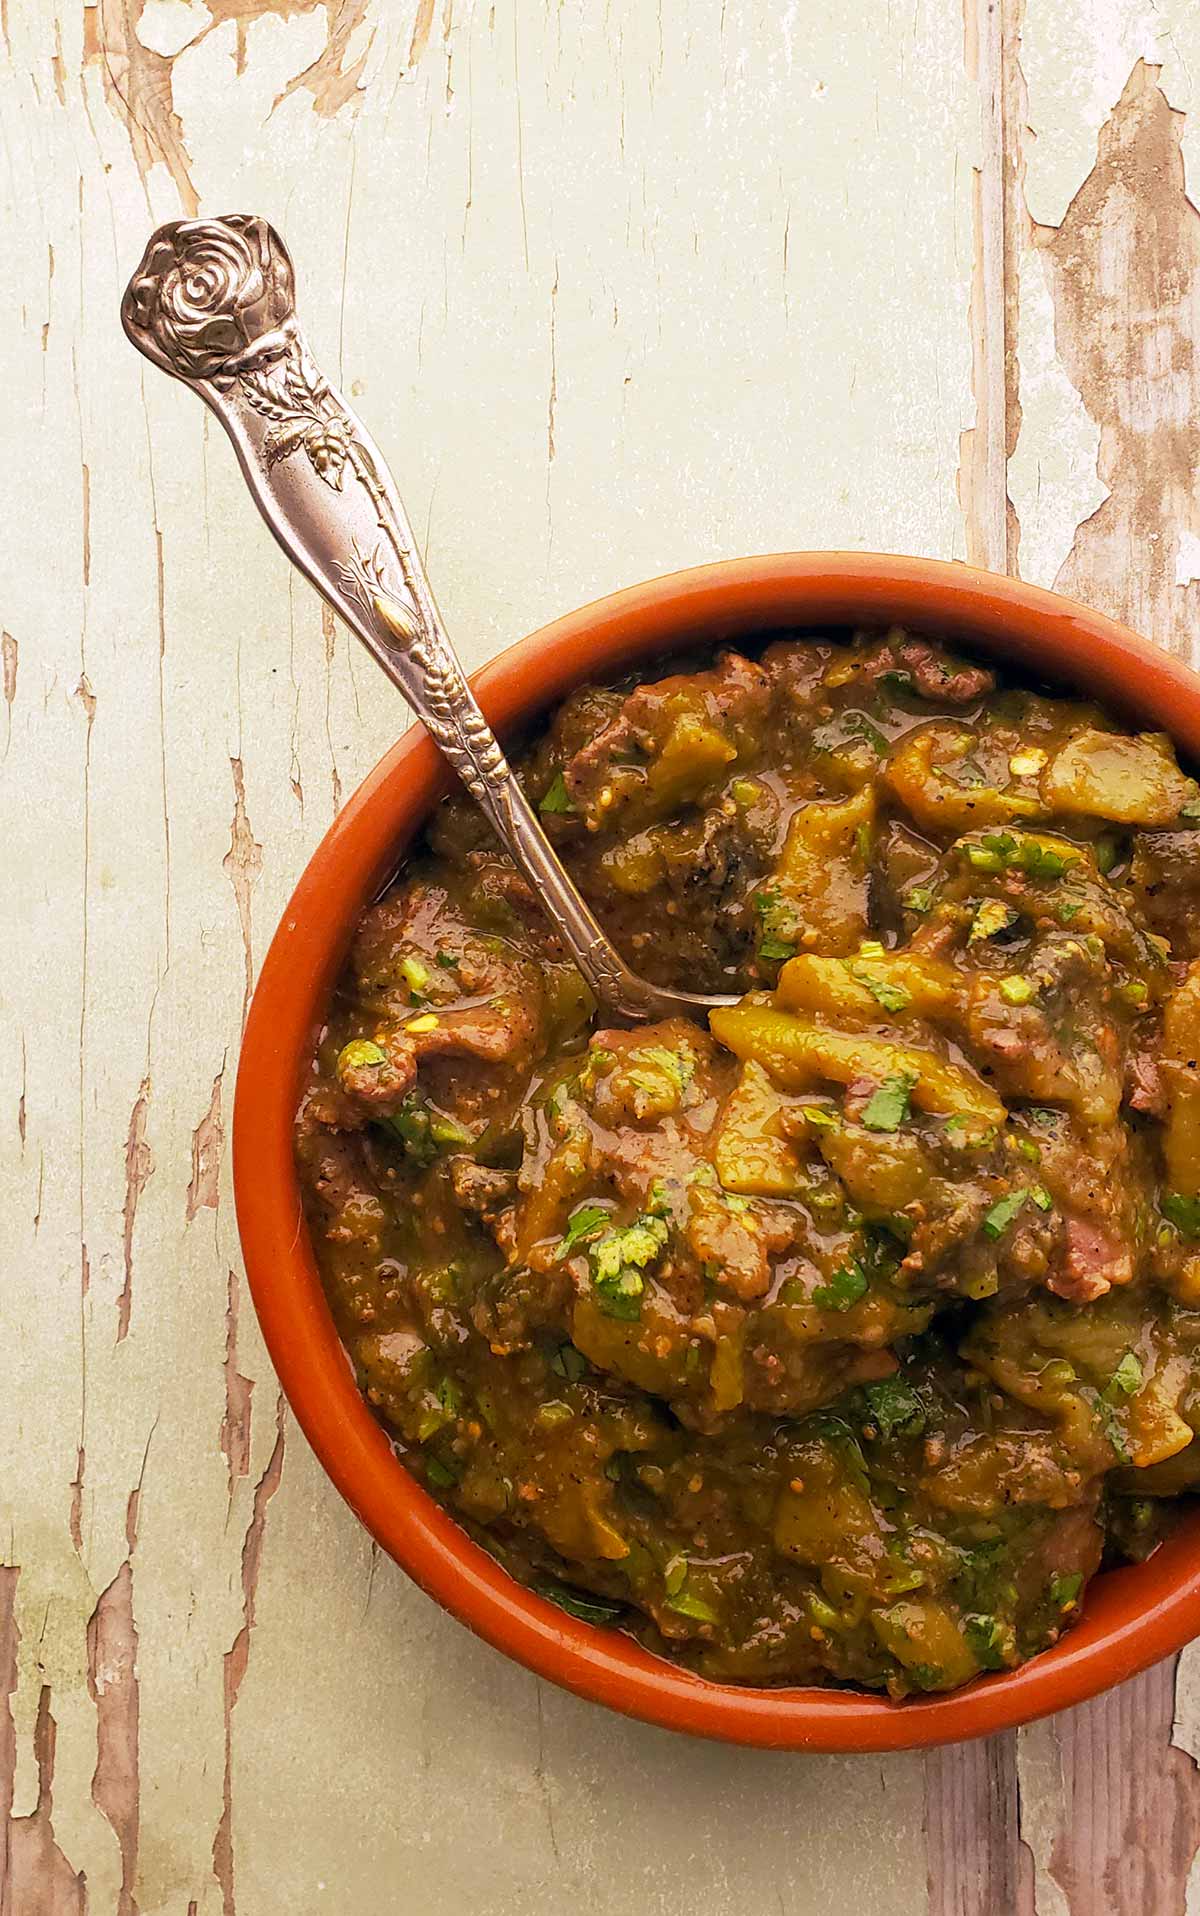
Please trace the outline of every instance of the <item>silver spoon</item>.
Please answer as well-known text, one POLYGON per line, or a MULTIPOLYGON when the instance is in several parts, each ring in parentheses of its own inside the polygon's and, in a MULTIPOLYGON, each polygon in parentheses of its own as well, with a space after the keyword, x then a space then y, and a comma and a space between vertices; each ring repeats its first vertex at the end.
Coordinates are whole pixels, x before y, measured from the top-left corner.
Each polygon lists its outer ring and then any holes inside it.
POLYGON ((129 339, 150 361, 197 392, 229 433, 252 496, 285 553, 347 624, 408 701, 482 810, 606 1011, 624 1022, 703 1013, 734 999, 661 989, 636 975, 615 950, 548 841, 471 691, 445 629, 394 482, 378 450, 345 399, 317 369, 295 316, 293 263, 278 233, 260 216, 234 215, 223 218, 169 223, 155 231, 122 299, 121 318, 129 339))

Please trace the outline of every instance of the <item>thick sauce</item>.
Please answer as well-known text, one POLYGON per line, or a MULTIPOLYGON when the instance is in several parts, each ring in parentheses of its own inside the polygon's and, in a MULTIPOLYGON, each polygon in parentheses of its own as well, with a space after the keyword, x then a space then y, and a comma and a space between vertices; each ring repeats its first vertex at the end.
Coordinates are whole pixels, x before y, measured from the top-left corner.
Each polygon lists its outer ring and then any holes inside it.
POLYGON ((1200 797, 1163 737, 1122 732, 1097 708, 1009 686, 901 631, 840 644, 801 637, 718 658, 651 685, 577 692, 522 761, 522 777, 560 851, 618 943, 646 976, 745 995, 710 1022, 608 1030, 526 889, 465 799, 446 803, 394 888, 362 918, 298 1121, 297 1148, 326 1293, 363 1388, 414 1474, 517 1575, 589 1620, 617 1624, 709 1675, 752 1682, 854 1682, 901 1694, 942 1690, 1027 1659, 1067 1629, 1100 1562, 1152 1549, 1170 1504, 1200 1473, 1200 797))

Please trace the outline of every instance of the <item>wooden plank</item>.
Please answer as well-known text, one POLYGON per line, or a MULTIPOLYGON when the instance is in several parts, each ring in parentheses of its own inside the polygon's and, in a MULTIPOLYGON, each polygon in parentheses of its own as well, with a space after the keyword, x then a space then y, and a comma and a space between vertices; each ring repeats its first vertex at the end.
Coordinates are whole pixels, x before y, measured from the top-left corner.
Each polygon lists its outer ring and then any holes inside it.
POLYGON ((957 19, 935 0, 873 16, 869 35, 848 35, 837 0, 786 10, 758 0, 546 9, 495 0, 3 0, 0 267, 14 296, 0 320, 11 448, 0 475, 6 527, 0 775, 7 835, 0 913, 29 962, 5 980, 0 1173, 6 1193, 3 1328, 14 1384, 0 1398, 5 1477, 2 1665, 15 1667, 0 1724, 5 1916, 89 1908, 207 1915, 280 1909, 540 1911, 824 1911, 848 1898, 863 1914, 919 1907, 926 1885, 920 1760, 790 1761, 676 1743, 550 1691, 463 1635, 370 1548, 285 1417, 243 1293, 230 1198, 227 1130, 245 990, 297 872, 341 800, 405 721, 393 698, 293 580, 249 514, 227 450, 194 402, 140 365, 116 332, 117 296, 153 221, 191 210, 262 209, 295 246, 310 329, 392 454, 452 625, 472 664, 549 615, 628 580, 734 551, 838 543, 955 555, 967 549, 956 487, 961 433, 971 425, 971 174, 979 143, 957 19))
MULTIPOLYGON (((1194 362, 1200 337, 1200 219, 1188 196, 1191 92, 1200 46, 1200 25, 1187 5, 1142 6, 1136 0, 1032 0, 1010 23, 1010 55, 1025 97, 1011 156, 1021 196, 1008 299, 1017 306, 1019 436, 1007 469, 1021 576, 1059 588, 1112 613, 1177 653, 1198 663, 1196 454, 1200 447, 1194 362)), ((1200 1724, 1194 1680, 1181 1685, 1174 1743, 1173 1665, 1167 1664, 1091 1704, 1020 1733, 1020 1824, 1034 1861, 1037 1916, 1132 1916, 1132 1912, 1184 1912, 1200 1838, 1200 1783, 1193 1760, 1200 1724)))

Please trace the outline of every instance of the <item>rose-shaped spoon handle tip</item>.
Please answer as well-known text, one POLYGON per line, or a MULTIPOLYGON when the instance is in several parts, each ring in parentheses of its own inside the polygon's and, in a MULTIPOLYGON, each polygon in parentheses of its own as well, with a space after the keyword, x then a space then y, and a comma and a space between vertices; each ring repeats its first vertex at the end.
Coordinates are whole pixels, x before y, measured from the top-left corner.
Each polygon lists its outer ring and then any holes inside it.
POLYGON ((482 809, 559 932, 593 991, 611 1014, 631 1020, 701 1012, 728 1001, 660 990, 635 976, 617 954, 556 856, 471 692, 442 622, 403 507, 384 460, 355 414, 315 364, 295 316, 293 263, 278 233, 261 217, 238 214, 219 219, 174 222, 156 230, 122 300, 121 317, 130 341, 157 366, 192 387, 215 413, 230 436, 252 495, 279 544, 359 638, 405 696, 482 809))
POLYGON ((228 386, 244 366, 287 353, 294 316, 294 275, 290 254, 276 230, 262 217, 236 214, 219 219, 168 222, 155 231, 121 301, 121 319, 131 342, 161 369, 185 381, 214 380, 228 386))

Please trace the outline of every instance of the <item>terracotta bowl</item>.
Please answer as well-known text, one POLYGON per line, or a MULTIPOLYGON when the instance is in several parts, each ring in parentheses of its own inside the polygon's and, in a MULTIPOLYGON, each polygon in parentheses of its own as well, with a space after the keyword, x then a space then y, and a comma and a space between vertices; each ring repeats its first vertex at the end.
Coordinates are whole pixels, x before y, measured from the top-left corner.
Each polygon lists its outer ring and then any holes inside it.
MULTIPOLYGON (((1082 1618, 1060 1643, 1011 1674, 988 1676, 953 1695, 895 1703, 866 1694, 804 1688, 757 1690, 700 1679, 655 1657, 621 1634, 576 1621, 514 1581, 431 1500, 402 1466, 359 1393, 324 1300, 305 1223, 292 1151, 292 1123, 317 1031, 356 919, 390 874, 450 778, 431 742, 414 726, 381 762, 342 811, 301 878, 265 959, 242 1045, 234 1123, 234 1169, 238 1218, 250 1285, 266 1342, 292 1409, 333 1482, 374 1537, 432 1597, 496 1648, 571 1691, 655 1724, 747 1745, 828 1751, 879 1750, 938 1744, 998 1731, 1075 1703, 1131 1676, 1200 1633, 1200 1513, 1188 1517, 1147 1563, 1102 1574, 1089 1590, 1082 1618)), ((1052 594, 963 566, 889 556, 817 553, 770 556, 718 564, 651 581, 574 612, 508 650, 475 678, 480 704, 501 735, 514 734, 586 678, 652 667, 656 656, 685 646, 782 628, 896 621, 943 635, 973 651, 1102 700, 1135 722, 1168 730, 1192 762, 1200 760, 1200 678, 1104 616, 1052 594)))

